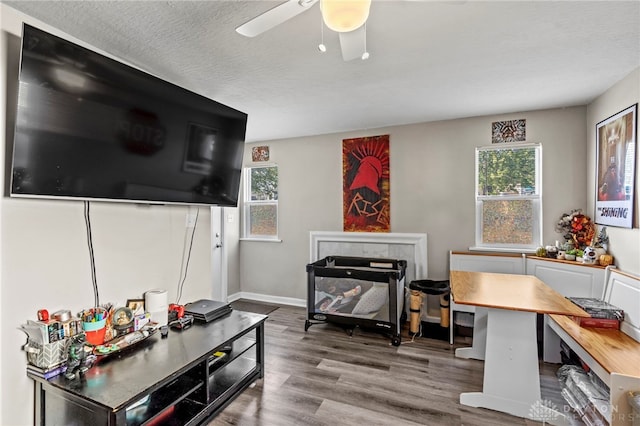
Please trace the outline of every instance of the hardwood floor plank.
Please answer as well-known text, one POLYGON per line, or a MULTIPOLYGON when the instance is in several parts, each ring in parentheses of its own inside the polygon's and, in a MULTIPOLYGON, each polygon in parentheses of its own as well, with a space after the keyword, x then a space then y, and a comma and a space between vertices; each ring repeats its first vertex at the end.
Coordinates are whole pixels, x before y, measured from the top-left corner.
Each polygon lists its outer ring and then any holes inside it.
POLYGON ((322 383, 305 380, 293 376, 283 385, 289 388, 295 389, 300 392, 308 392, 327 400, 333 400, 371 411, 373 417, 380 413, 411 421, 424 421, 428 424, 438 424, 442 418, 450 416, 446 412, 428 406, 416 398, 406 398, 396 393, 391 394, 377 390, 374 386, 362 387, 339 382, 332 386, 326 386, 322 383))
POLYGON ((376 426, 418 426, 424 424, 400 419, 394 416, 389 416, 385 414, 364 409, 340 402, 325 399, 316 413, 316 416, 322 419, 326 424, 343 425, 347 422, 357 425, 376 426))
POLYGON ((397 392, 407 397, 424 398, 426 394, 430 397, 442 397, 450 399, 457 398, 462 391, 466 391, 468 388, 455 383, 448 383, 445 381, 430 379, 423 375, 418 375, 413 378, 406 376, 402 377, 389 370, 386 374, 382 374, 375 376, 361 376, 353 374, 343 374, 338 381, 341 383, 347 383, 354 386, 374 387, 385 392, 397 392))
POLYGON ((270 375, 259 382, 254 386, 248 389, 235 400, 219 415, 208 424, 212 426, 231 425, 290 425, 294 426, 303 425, 318 426, 326 424, 316 418, 314 414, 320 406, 323 400, 306 393, 294 392, 279 387, 271 390, 272 386, 265 385, 271 381, 270 375))
MULTIPOLYGON (((401 346, 391 346, 389 337, 379 333, 356 328, 351 335, 342 327, 331 323, 314 325, 305 333, 306 308, 282 306, 269 314, 265 328, 265 377, 244 392, 208 424, 212 426, 234 425, 251 426, 388 426, 413 426, 417 425, 440 426, 533 426, 541 423, 490 410, 465 406, 459 403, 460 393, 482 390, 484 362, 455 357, 455 348, 470 345, 469 341, 451 346, 447 341, 421 337, 412 340, 404 329, 401 346)), ((554 398, 559 397, 555 372, 558 366, 541 364, 541 381, 544 398, 547 391, 554 398)), ((553 403, 562 404, 562 399, 551 399, 553 403)))

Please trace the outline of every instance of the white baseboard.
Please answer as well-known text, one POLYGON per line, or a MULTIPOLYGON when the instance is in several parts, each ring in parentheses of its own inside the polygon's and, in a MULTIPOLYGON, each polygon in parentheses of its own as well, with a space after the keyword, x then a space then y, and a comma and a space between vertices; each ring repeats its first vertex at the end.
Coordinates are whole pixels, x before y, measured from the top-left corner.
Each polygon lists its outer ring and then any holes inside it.
POLYGON ((306 307, 307 304, 305 299, 301 299, 286 297, 281 297, 249 292, 238 292, 228 296, 228 303, 241 299, 250 300, 268 303, 301 307, 306 307))

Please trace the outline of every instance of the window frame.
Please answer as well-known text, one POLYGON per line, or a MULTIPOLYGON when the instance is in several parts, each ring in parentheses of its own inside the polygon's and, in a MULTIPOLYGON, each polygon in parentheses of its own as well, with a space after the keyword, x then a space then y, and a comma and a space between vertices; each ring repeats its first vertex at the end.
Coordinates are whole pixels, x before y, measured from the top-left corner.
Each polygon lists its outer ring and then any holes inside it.
POLYGON ((271 241, 280 242, 279 235, 279 196, 274 200, 251 200, 251 172, 253 169, 266 168, 276 168, 278 172, 278 177, 277 188, 279 192, 279 169, 277 164, 269 163, 246 166, 243 171, 243 186, 242 209, 242 233, 241 240, 266 241, 271 241), (270 205, 275 206, 276 212, 276 235, 256 234, 251 234, 250 210, 252 206, 267 206, 270 205))
POLYGON ((475 184, 474 188, 475 198, 475 246, 470 249, 490 251, 517 252, 535 252, 542 244, 543 239, 542 172, 542 145, 538 143, 508 143, 477 147, 475 151, 475 184), (531 194, 487 195, 479 194, 480 181, 479 177, 480 153, 485 151, 515 149, 526 149, 535 148, 535 192, 531 194), (485 201, 499 201, 528 200, 532 201, 532 243, 528 245, 505 243, 484 243, 482 239, 483 235, 483 206, 485 201))

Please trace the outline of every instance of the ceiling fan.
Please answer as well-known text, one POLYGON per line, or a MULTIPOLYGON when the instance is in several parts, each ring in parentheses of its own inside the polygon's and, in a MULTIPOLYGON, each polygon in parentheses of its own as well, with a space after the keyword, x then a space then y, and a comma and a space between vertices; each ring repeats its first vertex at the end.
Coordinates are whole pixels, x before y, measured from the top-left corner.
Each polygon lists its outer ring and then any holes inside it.
POLYGON ((348 61, 358 58, 366 59, 369 55, 366 51, 366 28, 365 23, 368 17, 371 0, 288 0, 236 28, 236 32, 247 37, 254 37, 283 23, 308 10, 319 1, 324 23, 328 28, 338 32, 339 36, 343 60, 348 61))

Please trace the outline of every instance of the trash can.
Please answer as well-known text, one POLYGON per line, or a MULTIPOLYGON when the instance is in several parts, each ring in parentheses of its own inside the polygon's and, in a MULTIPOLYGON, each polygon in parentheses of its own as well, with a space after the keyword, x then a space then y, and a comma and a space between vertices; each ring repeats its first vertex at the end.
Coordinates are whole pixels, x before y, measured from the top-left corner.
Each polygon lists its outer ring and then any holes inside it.
POLYGON ((449 280, 425 280, 415 280, 411 282, 409 286, 410 292, 410 333, 417 334, 420 328, 421 316, 421 308, 424 294, 431 295, 440 295, 440 327, 449 327, 450 284, 449 280))

